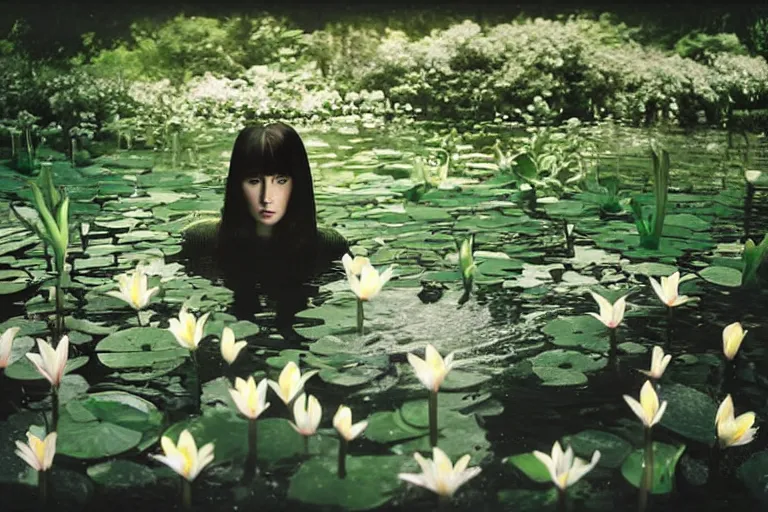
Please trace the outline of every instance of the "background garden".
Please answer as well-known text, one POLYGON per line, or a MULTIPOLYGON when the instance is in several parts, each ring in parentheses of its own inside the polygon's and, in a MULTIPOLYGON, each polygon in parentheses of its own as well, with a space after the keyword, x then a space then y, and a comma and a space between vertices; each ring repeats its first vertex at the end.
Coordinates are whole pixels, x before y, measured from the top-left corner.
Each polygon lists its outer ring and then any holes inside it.
POLYGON ((431 402, 412 355, 423 356, 427 343, 459 363, 440 386, 437 444, 453 462, 466 453, 482 472, 458 490, 451 506, 489 510, 612 510, 636 508, 648 447, 656 456, 648 510, 673 510, 694 505, 709 511, 765 505, 768 443, 762 431, 744 447, 715 427, 717 409, 729 393, 738 413, 754 411, 759 427, 768 415, 764 325, 768 215, 768 12, 748 7, 614 8, 541 5, 502 9, 483 5, 424 8, 305 6, 265 12, 220 4, 216 6, 59 7, 48 16, 34 15, 35 5, 6 7, 0 54, 0 334, 18 327, 0 382, 0 485, 19 498, 15 509, 26 510, 37 497, 37 475, 12 451, 28 430, 43 435, 54 407, 60 414, 51 495, 59 511, 178 504, 177 474, 153 460, 162 434, 176 440, 186 427, 199 445, 215 443, 214 460, 194 481, 193 506, 200 510, 265 509, 428 510, 438 505, 428 491, 403 483, 396 475, 418 471, 413 452, 432 457, 431 402), (252 319, 232 315, 233 292, 179 262, 182 232, 189 223, 218 216, 233 137, 245 123, 284 120, 297 128, 307 147, 315 181, 319 223, 337 228, 380 271, 394 264, 394 275, 365 306, 365 331, 358 335, 356 295, 340 265, 314 282, 317 289, 294 327, 305 344, 274 330, 271 306, 252 319), (292 427, 293 400, 270 388, 255 444, 249 443, 252 423, 229 392, 235 377, 275 380, 292 364, 314 375, 299 386, 322 403, 322 423, 307 445, 292 427), (669 368, 650 376, 666 409, 650 440, 621 395, 638 396, 656 346, 672 356, 669 368), (557 439, 586 461, 599 449, 596 467, 562 496, 533 450, 548 453, 557 439), (39 337, 55 343, 62 332, 69 340, 68 372, 58 384, 44 380, 27 357, 39 337), (153 296, 136 304, 117 297, 118 275, 146 275, 153 296), (208 322, 188 345, 168 329, 183 307, 208 322), (351 406, 354 421, 368 420, 366 431, 347 443, 331 418, 339 405, 351 406), (673 307, 650 283, 681 272, 680 291, 695 299, 673 307), (628 304, 618 326, 588 315, 603 310, 589 292, 628 304), (233 364, 223 356, 226 327, 247 344, 233 364), (70 236, 45 239, 44 202, 70 236), (259 473, 250 485, 240 480, 253 457, 257 445, 259 473), (336 475, 339 447, 348 448, 346 480, 336 475), (747 333, 741 338, 725 328, 737 322, 747 333))

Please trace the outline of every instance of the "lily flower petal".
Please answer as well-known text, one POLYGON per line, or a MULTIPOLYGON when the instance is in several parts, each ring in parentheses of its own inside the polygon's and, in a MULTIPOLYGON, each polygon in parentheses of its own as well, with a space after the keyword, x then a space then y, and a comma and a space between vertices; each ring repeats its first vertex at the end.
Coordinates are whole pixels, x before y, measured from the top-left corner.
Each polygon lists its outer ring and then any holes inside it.
POLYGON ((56 449, 57 432, 48 433, 43 441, 28 431, 26 435, 28 440, 26 445, 20 441, 16 441, 17 449, 15 453, 27 463, 31 467, 37 471, 46 471, 51 468, 56 449))
POLYGON ((40 374, 51 383, 51 387, 58 388, 64 375, 68 357, 69 343, 68 336, 64 334, 55 350, 49 343, 41 339, 37 339, 39 354, 27 353, 26 356, 34 365, 40 374))
POLYGON ((188 481, 192 482, 208 464, 214 460, 214 443, 208 443, 198 450, 194 439, 188 430, 183 430, 179 438, 178 445, 175 445, 171 439, 165 436, 161 437, 161 443, 164 453, 163 455, 149 455, 153 458, 167 465, 177 473, 188 481))
POLYGON ((246 381, 239 377, 235 379, 235 388, 229 390, 231 396, 240 413, 252 420, 257 419, 271 405, 266 401, 267 383, 266 379, 262 379, 257 386, 253 377, 252 375, 246 381))
POLYGON ((414 457, 422 470, 422 474, 400 473, 399 478, 412 484, 426 488, 442 497, 450 497, 454 495, 458 488, 482 472, 480 467, 467 468, 470 458, 469 454, 462 456, 454 466, 444 452, 439 447, 433 447, 433 460, 425 460, 418 452, 414 453, 414 457))
POLYGON ((287 406, 303 389, 306 382, 319 372, 316 370, 310 371, 302 375, 297 365, 293 361, 289 361, 281 372, 277 382, 271 380, 267 381, 269 385, 287 406))
POLYGON ((233 330, 226 326, 223 330, 220 345, 220 351, 223 359, 229 364, 233 364, 242 349, 247 346, 247 341, 235 341, 235 336, 233 330))
POLYGON ((10 363, 10 359, 12 351, 13 342, 21 327, 11 327, 5 330, 0 338, 0 368, 6 368, 10 363))
POLYGON ((368 421, 362 421, 352 425, 352 414, 350 408, 341 404, 333 419, 333 425, 342 437, 347 441, 351 441, 358 437, 365 429, 368 425, 368 421))
POLYGON ((636 415, 646 427, 650 428, 660 421, 667 407, 667 400, 659 404, 658 396, 650 381, 646 381, 641 390, 640 397, 640 402, 627 395, 622 396, 636 415))
POLYGON ((291 426, 300 434, 304 436, 310 436, 315 434, 320 423, 322 415, 322 409, 320 403, 314 396, 303 394, 298 397, 294 404, 293 410, 295 423, 291 422, 291 426))
POLYGON ((744 330, 739 322, 734 322, 724 328, 722 335, 724 356, 729 360, 733 360, 736 356, 739 350, 743 340, 748 331, 744 330))
POLYGON ((424 386, 431 391, 438 392, 445 378, 454 365, 453 361, 454 353, 449 354, 444 360, 437 350, 430 344, 428 344, 425 351, 425 359, 423 360, 412 353, 408 353, 407 358, 409 362, 412 366, 417 377, 424 386))

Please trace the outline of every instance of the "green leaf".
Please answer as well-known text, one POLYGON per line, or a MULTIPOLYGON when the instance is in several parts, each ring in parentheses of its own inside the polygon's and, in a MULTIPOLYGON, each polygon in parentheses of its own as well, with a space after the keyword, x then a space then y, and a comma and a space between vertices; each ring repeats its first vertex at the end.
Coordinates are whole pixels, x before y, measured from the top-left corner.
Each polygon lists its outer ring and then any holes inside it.
POLYGON ((155 473, 148 467, 132 461, 117 459, 87 467, 87 475, 98 484, 109 489, 131 488, 135 493, 142 487, 153 485, 156 481, 155 473))
POLYGON ((505 459, 505 462, 515 467, 525 474, 529 478, 538 483, 546 483, 552 481, 549 471, 545 465, 531 453, 525 453, 511 456, 505 459))
MULTIPOLYGON (((685 445, 675 446, 654 442, 653 447, 654 459, 653 468, 653 484, 651 490, 651 494, 665 494, 673 491, 674 486, 676 466, 686 447, 685 445)), ((639 449, 632 452, 623 463, 621 468, 622 474, 627 481, 639 489, 642 479, 643 469, 644 449, 639 449)))
POLYGON ((717 406, 707 394, 677 383, 661 385, 659 400, 668 400, 668 406, 659 424, 689 439, 710 445, 714 442, 716 436, 714 422, 717 410, 717 406))
POLYGON ((764 450, 755 453, 739 467, 737 473, 738 477, 749 490, 751 494, 763 504, 768 503, 768 451, 764 450))
POLYGON ((325 457, 319 456, 304 462, 291 479, 287 498, 318 506, 335 507, 345 510, 368 510, 383 506, 393 498, 396 492, 403 484, 397 476, 413 460, 406 456, 348 456, 346 460, 347 478, 339 479, 337 472, 337 461, 335 457, 325 457))
POLYGON ((736 269, 722 266, 710 266, 699 272, 700 277, 709 282, 717 285, 729 287, 739 287, 742 283, 742 272, 736 269))
POLYGON ((602 431, 588 429, 573 435, 568 436, 564 436, 561 443, 563 447, 569 445, 573 448, 575 455, 590 461, 594 451, 599 450, 601 455, 598 465, 602 467, 611 468, 618 468, 627 456, 632 451, 632 447, 629 442, 613 434, 602 431))

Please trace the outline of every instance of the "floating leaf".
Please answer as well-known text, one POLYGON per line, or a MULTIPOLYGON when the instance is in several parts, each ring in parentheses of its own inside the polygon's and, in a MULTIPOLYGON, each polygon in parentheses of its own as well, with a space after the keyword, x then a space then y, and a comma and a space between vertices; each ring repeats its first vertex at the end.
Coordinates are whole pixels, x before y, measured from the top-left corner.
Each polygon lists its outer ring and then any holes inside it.
POLYGON ((602 467, 613 468, 618 468, 627 456, 632 451, 632 447, 629 442, 613 434, 602 431, 589 429, 570 436, 564 436, 561 443, 564 447, 569 445, 573 448, 575 455, 590 461, 594 451, 599 450, 601 455, 598 465, 602 467))
POLYGON ((88 467, 87 472, 88 476, 98 484, 107 488, 130 488, 136 490, 139 488, 151 485, 157 481, 154 472, 146 466, 127 460, 116 459, 88 467))
POLYGON ((742 283, 742 273, 740 270, 723 266, 710 266, 698 272, 700 277, 709 282, 720 286, 733 287, 740 287, 742 283))
POLYGON ((545 465, 534 456, 532 452, 530 452, 511 456, 505 459, 505 462, 512 465, 521 471, 529 478, 538 483, 544 483, 551 482, 551 477, 549 471, 545 465))
MULTIPOLYGON (((653 442, 654 461, 653 468, 653 484, 651 490, 651 494, 665 494, 671 492, 674 488, 674 477, 677 464, 685 449, 685 445, 673 446, 668 444, 653 442)), ((642 480, 643 470, 644 450, 640 449, 632 452, 623 463, 621 468, 622 474, 626 480, 634 486, 639 488, 642 480)))
POLYGON ((660 422, 661 425, 687 438, 709 445, 713 443, 716 436, 714 422, 717 410, 717 406, 707 394, 681 384, 673 383, 661 386, 660 399, 668 401, 668 406, 660 422))

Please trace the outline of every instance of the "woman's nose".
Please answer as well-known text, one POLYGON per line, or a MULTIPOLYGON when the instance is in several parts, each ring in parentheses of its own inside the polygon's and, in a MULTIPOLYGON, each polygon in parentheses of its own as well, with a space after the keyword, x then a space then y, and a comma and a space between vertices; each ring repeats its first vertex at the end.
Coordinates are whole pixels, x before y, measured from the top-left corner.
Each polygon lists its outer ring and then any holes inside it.
POLYGON ((265 180, 262 185, 261 190, 261 202, 266 204, 271 202, 271 187, 268 186, 266 180, 265 180))

